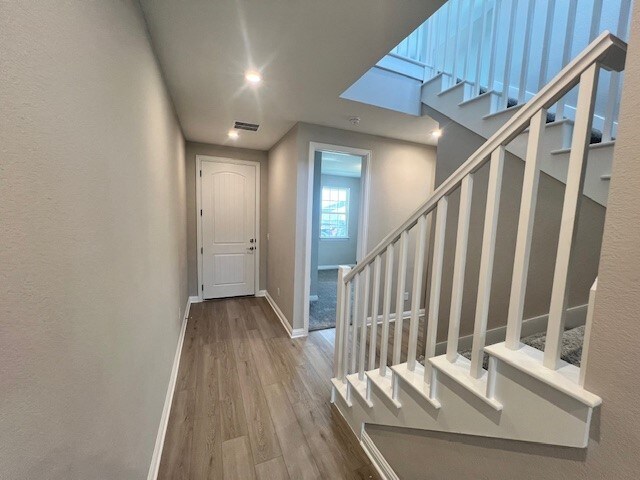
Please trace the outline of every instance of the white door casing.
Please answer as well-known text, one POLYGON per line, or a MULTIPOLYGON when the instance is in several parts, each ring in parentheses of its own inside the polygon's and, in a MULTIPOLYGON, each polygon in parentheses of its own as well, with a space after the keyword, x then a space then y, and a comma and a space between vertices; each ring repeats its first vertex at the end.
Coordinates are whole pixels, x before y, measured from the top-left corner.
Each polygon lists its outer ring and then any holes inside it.
POLYGON ((217 298, 255 294, 256 285, 255 280, 257 249, 256 212, 256 191, 257 167, 253 165, 215 161, 202 161, 201 166, 201 188, 202 290, 202 298, 217 298))

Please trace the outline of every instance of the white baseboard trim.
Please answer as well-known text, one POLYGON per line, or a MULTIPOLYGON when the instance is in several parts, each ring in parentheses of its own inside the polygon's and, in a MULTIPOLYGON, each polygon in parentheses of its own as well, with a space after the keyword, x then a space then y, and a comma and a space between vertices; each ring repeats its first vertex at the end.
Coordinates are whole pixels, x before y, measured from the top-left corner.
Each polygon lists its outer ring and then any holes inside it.
POLYGON ((381 478, 384 480, 399 480, 398 475, 393 470, 382 454, 376 446, 371 438, 365 430, 363 424, 360 443, 363 449, 381 478))
POLYGON ((255 293, 255 297, 265 297, 266 295, 266 290, 259 290, 255 293))
POLYGON ((172 369, 170 377, 156 440, 147 479, 150 480, 156 480, 158 473, 165 438, 178 374, 181 355, 190 308, 191 304, 200 302, 197 296, 188 298, 183 318, 172 369))
MULTIPOLYGON (((411 311, 404 311, 402 317, 403 320, 410 319, 411 315, 411 311)), ((396 317, 396 313, 390 313, 389 318, 389 322, 395 322, 396 317)), ((378 315, 376 324, 382 324, 383 315, 378 315)), ((425 309, 419 309, 419 317, 425 317, 425 309)), ((367 317, 367 326, 370 326, 372 321, 372 317, 367 317)))
POLYGON ((288 320, 269 293, 267 290, 265 293, 265 297, 274 312, 281 322, 283 326, 291 338, 297 338, 306 336, 308 334, 304 328, 298 329, 292 329, 291 325, 288 320))
MULTIPOLYGON (((523 320, 521 337, 524 337, 545 331, 548 320, 548 314, 547 314, 523 320)), ((568 308, 566 313, 565 324, 565 329, 574 328, 584 324, 586 320, 586 315, 588 304, 568 308)), ((492 329, 486 331, 486 345, 490 345, 504 341, 506 334, 506 325, 492 329)), ((458 352, 462 351, 471 350, 473 341, 473 335, 467 335, 459 338, 458 347, 458 352)), ((446 353, 447 341, 437 342, 436 349, 436 355, 441 355, 446 353)))
POLYGON ((322 265, 317 267, 317 270, 336 270, 341 266, 348 266, 353 268, 356 265, 354 264, 342 264, 338 265, 322 265))
POLYGON ((202 300, 197 296, 190 296, 188 300, 189 302, 189 304, 200 303, 202 300))

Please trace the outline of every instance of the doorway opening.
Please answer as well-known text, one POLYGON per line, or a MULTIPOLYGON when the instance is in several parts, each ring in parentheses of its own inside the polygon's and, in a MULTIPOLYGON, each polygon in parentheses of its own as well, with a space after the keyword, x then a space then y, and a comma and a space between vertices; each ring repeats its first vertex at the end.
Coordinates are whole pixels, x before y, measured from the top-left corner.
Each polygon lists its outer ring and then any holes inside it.
POLYGON ((307 331, 311 331, 335 328, 338 269, 340 265, 354 266, 365 252, 366 246, 368 199, 368 176, 370 155, 369 151, 344 147, 312 143, 310 148, 309 169, 309 187, 310 195, 308 212, 307 249, 307 269, 305 294, 305 326, 307 331))

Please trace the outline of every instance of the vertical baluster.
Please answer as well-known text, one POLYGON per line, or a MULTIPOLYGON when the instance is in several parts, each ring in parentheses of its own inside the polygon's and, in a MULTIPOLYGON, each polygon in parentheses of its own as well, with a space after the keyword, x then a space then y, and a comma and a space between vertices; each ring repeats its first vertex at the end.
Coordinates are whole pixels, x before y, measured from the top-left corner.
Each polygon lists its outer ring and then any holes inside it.
POLYGON ((420 61, 429 66, 431 65, 431 60, 430 55, 433 26, 433 17, 432 15, 421 27, 423 30, 420 61))
MULTIPOLYGON (((577 0, 570 0, 568 14, 562 62, 562 67, 566 66, 571 59, 573 44, 575 33, 575 25, 577 6, 577 0)), ((558 121, 564 119, 565 98, 561 98, 557 103, 556 112, 556 120, 558 121)))
POLYGON ((555 15, 555 10, 556 0, 548 0, 547 7, 541 55, 541 62, 537 90, 539 91, 547 82, 548 70, 550 58, 550 44, 553 28, 553 23, 555 15))
MULTIPOLYGON (((449 53, 450 33, 450 21, 452 16, 451 12, 452 8, 451 5, 452 1, 448 2, 444 5, 446 14, 444 21, 444 30, 445 34, 444 41, 444 49, 442 57, 442 66, 441 71, 446 74, 447 73, 447 61, 449 53)), ((446 77, 444 77, 444 78, 446 82, 446 77)))
POLYGON ((504 146, 500 146, 491 156, 483 237, 477 300, 476 308, 470 373, 473 378, 481 378, 483 371, 483 359, 490 297, 496 238, 502 178, 505 150, 504 146))
POLYGON ((394 366, 400 363, 403 328, 404 300, 404 292, 406 281, 407 252, 408 248, 408 231, 404 231, 401 235, 399 243, 399 253, 398 270, 396 282, 396 302, 395 325, 392 362, 394 366))
POLYGON ((352 328, 350 373, 356 372, 358 341, 358 325, 360 306, 360 283, 361 274, 357 274, 354 279, 354 292, 353 307, 352 328))
POLYGON ((528 0, 528 6, 527 11, 525 32, 523 52, 523 59, 521 63, 521 67, 518 94, 518 103, 524 103, 526 100, 526 90, 529 64, 530 50, 531 45, 532 29, 535 11, 534 9, 535 5, 535 0, 528 0))
POLYGON ((426 216, 424 215, 418 219, 414 263, 412 291, 411 306, 411 313, 408 342, 407 365, 409 370, 413 371, 415 369, 417 348, 417 342, 419 323, 420 301, 421 301, 426 241, 426 216))
POLYGON ((387 354, 388 350, 389 332, 389 318, 391 302, 391 295, 394 259, 394 244, 387 246, 386 253, 385 280, 383 296, 383 311, 380 356, 380 375, 386 376, 386 370, 388 362, 387 354))
POLYGON ((474 17, 475 5, 475 0, 468 0, 468 13, 467 36, 467 44, 464 52, 463 53, 463 63, 462 78, 466 80, 473 77, 469 75, 468 68, 468 63, 474 58, 471 52, 473 45, 474 17))
POLYGON ((359 379, 364 380, 366 348, 367 318, 368 314, 370 283, 370 265, 367 265, 363 271, 364 279, 363 293, 364 295, 361 311, 361 322, 359 360, 358 373, 359 371, 359 379))
POLYGON ((447 358, 451 363, 456 361, 458 354, 458 346, 460 322, 462 306, 467 250, 473 186, 473 174, 469 174, 462 180, 460 199, 455 255, 451 303, 449 327, 447 345, 447 358))
POLYGON ((336 334, 334 354, 334 377, 343 380, 344 376, 343 351, 346 347, 346 343, 343 337, 344 332, 345 310, 346 286, 344 282, 344 278, 350 270, 350 267, 340 266, 338 270, 337 295, 336 316, 336 334))
POLYGON ((520 347, 521 330, 527 281, 532 236, 537 199, 537 193, 540 174, 540 168, 542 156, 540 152, 546 121, 546 109, 541 109, 532 119, 530 124, 527 150, 518 224, 516 245, 506 335, 506 347, 514 350, 520 347))
POLYGON ((485 41, 488 29, 490 25, 491 19, 488 13, 489 5, 489 1, 485 0, 483 3, 482 24, 481 34, 478 48, 478 52, 475 58, 474 87, 474 96, 478 96, 480 94, 482 71, 485 55, 484 51, 485 49, 485 41))
POLYGON ((342 356, 343 374, 345 377, 348 373, 349 364, 348 362, 349 348, 349 333, 351 318, 351 302, 352 282, 350 281, 345 285, 344 302, 343 333, 342 336, 342 356))
POLYGON ((512 0, 509 23, 507 27, 508 31, 505 60, 502 82, 502 92, 501 103, 502 109, 506 109, 508 106, 509 93, 511 77, 512 62, 513 50, 516 16, 519 0, 512 0))
POLYGON ((502 0, 496 0, 495 2, 492 21, 491 40, 491 48, 488 69, 488 83, 487 87, 490 91, 494 89, 496 57, 497 55, 498 41, 497 43, 499 19, 502 2, 502 0))
POLYGON ((439 39, 440 24, 441 14, 441 10, 438 10, 432 17, 433 20, 431 25, 430 56, 430 65, 432 68, 432 77, 437 74, 438 66, 439 39))
POLYGON ((377 323, 379 306, 381 267, 381 257, 379 254, 374 261, 374 270, 373 293, 371 311, 371 322, 369 350, 368 370, 372 370, 375 368, 375 364, 377 349, 377 323))
POLYGON ((452 85, 457 84, 459 71, 458 70, 458 50, 460 42, 461 29, 460 26, 462 22, 462 14, 463 0, 457 0, 457 10, 455 28, 455 32, 453 48, 452 56, 453 58, 452 72, 453 78, 452 85))
MULTIPOLYGON (((611 71, 609 78, 609 90, 605 109, 604 118, 603 134, 602 141, 604 142, 612 140, 614 123, 617 117, 617 110, 619 106, 620 98, 621 73, 611 71)), ((621 0, 621 2, 616 35, 623 40, 627 41, 627 34, 630 10, 631 4, 631 0, 621 0)))
POLYGON ((434 244, 433 259, 431 277, 431 283, 427 321, 427 330, 425 344, 425 358, 424 383, 430 383, 431 369, 428 359, 434 356, 436 347, 441 285, 444 253, 444 245, 448 204, 448 197, 444 196, 438 202, 436 217, 436 225, 434 237, 434 244))
POLYGON ((574 245, 578 223, 578 219, 586 168, 586 163, 590 141, 593 116, 599 69, 598 64, 593 64, 581 75, 573 134, 569 162, 554 275, 544 355, 544 365, 549 368, 556 369, 560 359, 562 336, 566 311, 569 269, 575 252, 574 245))
POLYGON ((593 318, 595 303, 595 298, 597 290, 597 277, 590 290, 586 319, 584 337, 583 346, 581 355, 579 379, 579 385, 584 387, 584 383, 587 369, 588 356, 590 345, 591 327, 592 329, 593 318))
POLYGON ((424 46, 424 39, 425 25, 424 23, 419 26, 416 32, 417 32, 417 36, 415 44, 415 50, 414 52, 415 56, 415 60, 419 61, 424 62, 424 55, 423 57, 425 51, 424 46))
POLYGON ((592 15, 589 36, 588 43, 590 43, 597 37, 600 32, 600 27, 602 11, 603 4, 603 0, 594 0, 593 5, 592 15))

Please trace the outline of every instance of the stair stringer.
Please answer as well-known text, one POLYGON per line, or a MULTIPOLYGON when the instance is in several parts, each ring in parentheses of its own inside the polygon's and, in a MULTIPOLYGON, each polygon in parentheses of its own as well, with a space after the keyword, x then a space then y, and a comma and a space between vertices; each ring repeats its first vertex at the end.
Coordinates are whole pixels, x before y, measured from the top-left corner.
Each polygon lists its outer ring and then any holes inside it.
POLYGON ((348 389, 333 389, 332 400, 359 440, 366 424, 370 424, 471 435, 583 448, 587 446, 591 418, 594 407, 514 367, 497 357, 492 357, 494 388, 493 398, 503 406, 500 411, 441 371, 436 370, 435 381, 436 402, 430 402, 412 386, 401 378, 396 378, 395 401, 399 407, 389 401, 388 393, 369 382, 368 389, 369 404, 358 394, 348 393, 348 389))
MULTIPOLYGON (((443 116, 477 134, 488 139, 521 108, 522 104, 495 113, 498 97, 494 92, 490 91, 471 99, 465 99, 470 86, 466 81, 443 91, 444 80, 441 74, 424 83, 422 90, 423 113, 434 117, 443 116)), ((569 157, 567 147, 570 146, 573 124, 572 120, 564 120, 548 123, 545 127, 544 140, 542 146, 541 171, 565 184, 569 157)), ((584 189, 583 194, 605 207, 610 183, 601 176, 610 175, 613 162, 614 142, 590 145, 584 189)), ((525 131, 506 146, 506 150, 523 160, 526 156, 528 131, 525 131)))

